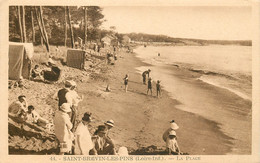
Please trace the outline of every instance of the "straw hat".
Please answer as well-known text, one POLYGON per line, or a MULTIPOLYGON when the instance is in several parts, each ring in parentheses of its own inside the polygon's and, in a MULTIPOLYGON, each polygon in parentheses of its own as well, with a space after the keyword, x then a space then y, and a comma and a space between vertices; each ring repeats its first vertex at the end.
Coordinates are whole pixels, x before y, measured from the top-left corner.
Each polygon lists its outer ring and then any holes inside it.
POLYGON ((71 112, 71 110, 70 105, 71 107, 70 103, 63 103, 60 107, 61 110, 65 112, 71 112))
POLYGON ((77 85, 76 82, 75 82, 72 80, 66 80, 65 82, 65 86, 71 87, 72 86, 76 86, 77 85))
POLYGON ((179 127, 175 122, 173 119, 170 123, 170 128, 174 130, 177 130, 179 127))
POLYGON ((114 121, 112 120, 109 120, 103 124, 110 125, 108 126, 114 127, 114 121))
POLYGON ((173 130, 172 129, 169 133, 169 135, 173 135, 176 136, 176 132, 173 130))

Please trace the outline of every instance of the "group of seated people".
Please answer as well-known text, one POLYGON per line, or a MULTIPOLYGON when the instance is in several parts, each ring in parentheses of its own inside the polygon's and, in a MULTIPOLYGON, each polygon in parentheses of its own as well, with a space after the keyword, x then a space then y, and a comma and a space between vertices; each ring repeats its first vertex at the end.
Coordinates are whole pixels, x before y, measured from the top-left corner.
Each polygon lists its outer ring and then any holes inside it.
POLYGON ((21 129, 23 129, 23 126, 24 122, 28 122, 36 124, 39 126, 46 128, 48 128, 50 123, 49 122, 49 121, 41 117, 37 111, 35 109, 33 105, 28 105, 25 95, 20 95, 18 98, 18 100, 13 102, 9 107, 9 114, 14 117, 17 121, 17 122, 21 124, 21 129))
POLYGON ((39 65, 34 65, 36 66, 32 69, 31 74, 31 79, 33 80, 46 81, 53 82, 58 81, 59 77, 60 77, 61 71, 59 67, 58 68, 50 58, 47 64, 48 67, 50 67, 50 69, 42 70, 40 70, 39 65))

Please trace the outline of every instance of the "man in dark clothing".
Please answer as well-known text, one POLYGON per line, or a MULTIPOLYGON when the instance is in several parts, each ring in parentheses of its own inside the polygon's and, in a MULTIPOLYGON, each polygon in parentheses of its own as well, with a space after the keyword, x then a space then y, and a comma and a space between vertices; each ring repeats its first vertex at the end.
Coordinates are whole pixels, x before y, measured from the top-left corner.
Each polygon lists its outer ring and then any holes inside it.
POLYGON ((51 66, 51 71, 43 70, 43 76, 44 80, 46 80, 52 82, 58 81, 61 73, 61 69, 53 64, 49 62, 49 63, 51 66))
POLYGON ((149 68, 148 70, 143 72, 142 74, 143 80, 143 84, 146 84, 146 75, 148 75, 148 79, 150 77, 149 74, 151 71, 149 68))
POLYGON ((76 118, 77 111, 76 107, 73 106, 73 100, 74 96, 71 90, 71 88, 75 86, 77 84, 73 81, 66 81, 65 84, 65 88, 60 89, 57 94, 58 100, 58 106, 60 110, 60 106, 61 107, 63 103, 69 103, 71 107, 70 118, 71 116, 71 121, 73 125, 73 126, 72 130, 73 129, 75 128, 76 118))
POLYGON ((58 104, 59 108, 63 103, 69 103, 68 97, 66 97, 66 95, 69 91, 71 86, 70 83, 69 84, 66 80, 65 84, 65 88, 60 89, 58 92, 58 104))

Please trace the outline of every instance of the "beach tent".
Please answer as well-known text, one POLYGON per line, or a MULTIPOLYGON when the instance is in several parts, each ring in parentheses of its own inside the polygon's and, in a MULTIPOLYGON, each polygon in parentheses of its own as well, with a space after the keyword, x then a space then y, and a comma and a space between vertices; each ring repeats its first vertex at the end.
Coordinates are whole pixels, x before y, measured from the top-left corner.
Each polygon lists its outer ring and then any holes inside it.
POLYGON ((67 66, 75 68, 82 69, 84 68, 85 58, 85 52, 84 50, 74 49, 68 49, 67 52, 67 66))
POLYGON ((9 79, 14 80, 18 80, 22 77, 29 80, 31 68, 31 60, 33 56, 34 51, 32 43, 23 43, 9 42, 9 79))

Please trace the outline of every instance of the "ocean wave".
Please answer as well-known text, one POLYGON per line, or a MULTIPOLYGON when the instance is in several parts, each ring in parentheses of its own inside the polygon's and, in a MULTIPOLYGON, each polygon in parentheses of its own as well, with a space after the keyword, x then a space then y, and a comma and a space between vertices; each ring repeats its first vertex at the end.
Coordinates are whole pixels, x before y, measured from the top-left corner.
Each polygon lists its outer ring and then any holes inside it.
POLYGON ((211 85, 228 90, 229 91, 246 100, 252 101, 251 92, 251 85, 248 83, 244 83, 231 80, 218 76, 213 76, 203 75, 197 80, 200 80, 211 85), (247 88, 249 89, 246 89, 247 88))

